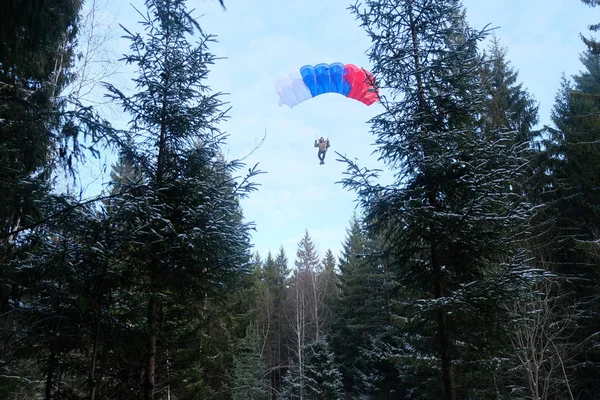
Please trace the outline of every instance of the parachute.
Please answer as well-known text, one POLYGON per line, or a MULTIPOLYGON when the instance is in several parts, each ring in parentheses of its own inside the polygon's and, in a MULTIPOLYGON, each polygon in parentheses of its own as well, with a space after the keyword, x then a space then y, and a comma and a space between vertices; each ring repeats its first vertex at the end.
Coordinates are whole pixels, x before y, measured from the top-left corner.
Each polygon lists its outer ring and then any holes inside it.
POLYGON ((369 72, 352 64, 333 63, 329 64, 320 63, 314 66, 306 65, 299 69, 277 79, 275 87, 280 98, 279 106, 285 104, 292 108, 302 102, 325 93, 337 93, 361 102, 369 106, 377 101, 379 91, 372 85, 373 75, 369 72))

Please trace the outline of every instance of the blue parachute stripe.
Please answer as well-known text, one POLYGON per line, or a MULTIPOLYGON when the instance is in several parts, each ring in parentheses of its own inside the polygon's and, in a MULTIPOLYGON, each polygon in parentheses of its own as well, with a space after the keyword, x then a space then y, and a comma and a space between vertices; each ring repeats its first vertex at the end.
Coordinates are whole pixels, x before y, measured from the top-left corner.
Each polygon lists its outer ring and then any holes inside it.
POLYGON ((341 94, 345 96, 348 94, 351 88, 349 85, 344 86, 343 74, 344 70, 344 64, 340 63, 332 63, 329 68, 329 72, 331 85, 331 91, 337 93, 341 94))
POLYGON ((347 96, 350 92, 352 88, 351 84, 348 80, 344 79, 344 74, 345 64, 344 64, 338 62, 330 64, 321 63, 314 66, 310 65, 306 65, 300 68, 300 73, 304 83, 308 88, 313 97, 326 93, 338 93, 347 96))
POLYGON ((329 64, 317 64, 314 68, 317 86, 317 95, 331 92, 330 87, 329 64))
POLYGON ((307 86, 311 93, 313 97, 318 94, 314 67, 310 65, 306 65, 300 68, 300 73, 306 86, 307 86))

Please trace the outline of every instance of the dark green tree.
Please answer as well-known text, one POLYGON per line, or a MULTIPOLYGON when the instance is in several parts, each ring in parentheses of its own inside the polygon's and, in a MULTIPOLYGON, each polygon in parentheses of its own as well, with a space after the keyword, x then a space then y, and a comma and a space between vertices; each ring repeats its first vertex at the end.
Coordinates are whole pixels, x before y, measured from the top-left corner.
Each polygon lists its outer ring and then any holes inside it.
POLYGON ((537 133, 534 128, 538 122, 538 106, 533 98, 518 80, 518 74, 511 65, 507 57, 507 49, 501 47, 498 39, 494 37, 489 49, 490 62, 483 64, 482 74, 486 95, 485 107, 481 116, 485 131, 493 131, 499 129, 505 129, 515 133, 514 143, 530 143, 537 133))
POLYGON ((279 395, 277 396, 277 400, 300 400, 305 398, 305 378, 302 371, 297 363, 292 360, 290 363, 286 373, 284 377, 279 395))
POLYGON ((306 337, 312 339, 318 339, 322 333, 323 314, 324 310, 322 292, 318 280, 318 276, 321 271, 319 257, 317 253, 313 242, 307 229, 306 232, 298 244, 295 263, 296 269, 296 284, 302 293, 301 305, 307 319, 305 321, 309 329, 305 329, 306 337))
POLYGON ((299 368, 297 363, 292 362, 288 371, 284 378, 282 388, 278 399, 283 400, 298 400, 302 399, 311 400, 323 399, 324 400, 340 400, 344 398, 342 377, 334 358, 334 354, 325 338, 320 338, 304 346, 302 350, 303 356, 303 368, 299 368))
MULTIPOLYGON (((44 218, 43 203, 50 190, 49 172, 52 162, 54 146, 60 124, 59 112, 62 107, 56 96, 68 82, 73 47, 77 30, 77 17, 82 2, 57 0, 45 2, 8 0, 3 6, 4 10, 0 18, 0 196, 3 200, 0 206, 0 263, 4 264, 18 243, 24 227, 30 227, 44 218)), ((3 290, 2 306, 6 307, 7 297, 3 290)))
POLYGON ((268 387, 266 377, 268 376, 267 367, 260 356, 260 345, 256 333, 249 329, 244 339, 242 340, 240 348, 233 358, 233 364, 230 387, 232 400, 263 400, 268 398, 268 387))
POLYGON ((287 265, 287 258, 282 246, 275 258, 268 252, 263 269, 263 280, 259 286, 258 313, 257 317, 262 346, 261 353, 270 371, 272 393, 273 397, 281 386, 282 372, 282 366, 287 364, 287 354, 285 334, 288 321, 284 312, 284 302, 286 291, 286 277, 289 272, 287 265))
POLYGON ((300 270, 308 270, 317 271, 319 268, 319 258, 317 253, 313 242, 307 229, 304 235, 298 244, 296 255, 295 266, 300 270))
POLYGON ((271 379, 272 395, 274 396, 281 386, 283 377, 283 373, 290 357, 288 342, 289 323, 285 313, 285 302, 288 279, 290 272, 288 265, 288 260, 283 246, 281 246, 274 260, 277 271, 271 284, 273 289, 276 330, 274 333, 274 339, 272 344, 273 360, 273 364, 269 366, 271 369, 271 379))
POLYGON ((339 278, 336 269, 336 261, 332 251, 328 248, 322 260, 322 271, 318 277, 318 281, 321 295, 323 299, 324 310, 323 315, 323 331, 329 336, 331 329, 335 317, 335 312, 334 310, 335 304, 339 296, 339 278))
POLYGON ((278 276, 280 277, 281 281, 278 282, 278 286, 282 287, 289 275, 290 271, 288 264, 288 260, 284 250, 283 246, 281 246, 275 260, 278 270, 278 276))
POLYGON ((223 117, 218 94, 212 94, 204 82, 215 57, 206 48, 213 37, 205 34, 187 10, 183 0, 148 0, 142 22, 145 33, 139 34, 126 30, 126 36, 131 42, 131 52, 123 59, 137 68, 136 92, 129 96, 112 85, 107 85, 111 99, 119 103, 132 118, 127 129, 120 133, 117 143, 143 175, 142 183, 128 185, 116 204, 123 222, 122 229, 129 232, 127 253, 122 255, 131 273, 131 285, 140 293, 146 312, 145 399, 153 399, 157 389, 161 389, 188 368, 187 345, 192 345, 193 332, 200 332, 193 325, 201 306, 235 290, 238 274, 243 273, 249 260, 249 225, 243 222, 238 200, 255 186, 246 179, 239 183, 231 175, 242 165, 238 162, 224 162, 219 149, 226 136, 218 130, 217 124, 223 117), (194 34, 200 35, 197 43, 191 44, 188 40, 194 34))
MULTIPOLYGON (((425 374, 434 378, 423 398, 498 398, 494 383, 497 359, 501 353, 497 339, 507 334, 505 326, 510 317, 505 304, 520 289, 522 259, 518 244, 526 231, 522 226, 529 221, 530 208, 520 193, 513 191, 510 186, 520 180, 526 160, 514 145, 514 133, 503 129, 484 131, 478 122, 486 96, 479 74, 483 60, 477 47, 488 32, 471 29, 461 16, 463 9, 457 0, 422 0, 373 0, 351 7, 374 42, 369 52, 377 85, 382 89, 384 112, 371 120, 381 158, 394 170, 396 179, 393 184, 383 186, 374 184, 376 173, 361 169, 347 158, 350 177, 344 180, 346 186, 356 189, 365 212, 365 221, 373 237, 382 237, 382 257, 398 285, 401 303, 396 318, 411 324, 410 335, 403 337, 403 343, 395 345, 398 359, 402 356, 440 361, 421 366, 425 374)), ((416 391, 422 382, 414 382, 416 391)))
POLYGON ((594 244, 600 236, 597 228, 600 216, 599 178, 594 172, 600 165, 599 143, 600 139, 600 106, 597 99, 600 94, 600 56, 595 51, 589 50, 582 55, 581 59, 585 69, 570 81, 564 77, 554 105, 552 116, 553 126, 545 128, 549 138, 544 143, 545 150, 542 154, 541 168, 546 172, 540 185, 540 199, 547 204, 539 219, 543 236, 541 252, 554 272, 560 273, 565 279, 564 289, 574 294, 574 299, 569 298, 568 308, 577 305, 572 312, 577 318, 577 329, 571 342, 577 345, 577 355, 572 366, 575 374, 574 391, 580 399, 592 399, 600 388, 597 381, 600 376, 600 356, 592 338, 600 327, 597 322, 600 311, 597 305, 600 298, 600 291, 597 283, 600 276, 598 253, 594 244))
MULTIPOLYGON (((581 36, 582 39, 587 46, 589 50, 595 53, 600 53, 600 44, 597 39, 586 37, 582 35, 581 36)), ((595 7, 600 5, 600 2, 597 0, 583 0, 581 1, 591 7, 595 7)), ((600 31, 600 24, 594 24, 588 27, 591 32, 596 32, 600 31)))
POLYGON ((397 384, 397 371, 393 362, 380 356, 372 357, 377 351, 373 343, 387 342, 392 328, 385 274, 377 260, 377 250, 372 240, 367 237, 355 215, 350 222, 339 262, 340 274, 339 281, 339 297, 334 304, 334 318, 330 340, 343 377, 345 391, 356 395, 373 396, 380 398, 392 396, 397 384))
POLYGON ((81 1, 8 1, 3 3, 3 11, 0 17, 0 199, 0 290, 0 336, 2 340, 0 351, 0 373, 3 377, 0 384, 4 388, 32 386, 31 376, 37 382, 39 372, 30 361, 31 352, 20 348, 44 344, 31 342, 31 337, 25 338, 35 321, 31 310, 41 304, 35 304, 39 294, 35 292, 35 277, 30 274, 31 255, 44 246, 48 230, 38 226, 57 207, 65 205, 60 199, 54 201, 51 191, 50 173, 55 156, 54 152, 57 141, 62 136, 60 114, 64 107, 58 96, 70 79, 70 69, 81 1))
POLYGON ((333 352, 328 343, 323 337, 306 346, 305 353, 306 399, 340 400, 344 399, 342 377, 338 367, 335 361, 333 352))

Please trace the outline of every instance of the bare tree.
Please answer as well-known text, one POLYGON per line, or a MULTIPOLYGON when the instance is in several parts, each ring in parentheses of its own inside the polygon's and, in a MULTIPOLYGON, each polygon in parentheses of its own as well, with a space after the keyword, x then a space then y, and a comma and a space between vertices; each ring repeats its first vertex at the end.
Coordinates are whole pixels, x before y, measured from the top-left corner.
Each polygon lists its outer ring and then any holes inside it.
POLYGON ((82 11, 80 27, 78 52, 75 67, 75 78, 67 89, 66 96, 75 101, 74 107, 78 107, 80 103, 86 102, 95 104, 99 104, 104 95, 96 92, 96 88, 105 80, 117 73, 122 64, 117 60, 118 54, 114 50, 114 41, 117 37, 115 15, 111 20, 105 12, 107 5, 107 0, 91 0, 82 11))
MULTIPOLYGON (((80 119, 86 108, 92 106, 95 114, 102 115, 111 111, 111 105, 105 97, 105 91, 100 89, 100 85, 118 73, 123 63, 119 61, 120 53, 115 51, 119 30, 117 29, 116 14, 107 12, 109 0, 92 0, 85 2, 80 15, 80 22, 78 26, 78 41, 75 50, 74 64, 70 69, 72 74, 70 82, 61 92, 56 94, 65 106, 65 116, 61 133, 53 145, 53 154, 51 158, 54 164, 52 170, 54 174, 59 173, 54 166, 61 158, 73 177, 74 187, 76 178, 74 160, 89 161, 93 158, 101 158, 97 151, 84 151, 95 143, 98 138, 90 140, 84 138, 86 146, 82 147, 78 141, 78 135, 72 135, 73 127, 80 125, 86 125, 80 119)), ((97 181, 104 173, 102 165, 84 165, 97 181)), ((55 75, 58 77, 63 68, 63 60, 59 58, 55 66, 55 75)), ((75 188, 70 185, 67 181, 59 181, 65 192, 73 192, 75 188)), ((63 48, 59 49, 59 55, 67 51, 65 42, 63 48)))
POLYGON ((307 308, 306 299, 308 294, 306 290, 309 282, 306 278, 305 271, 295 269, 292 283, 293 285, 293 296, 290 296, 291 303, 288 311, 286 311, 286 318, 287 318, 294 336, 294 343, 289 350, 296 356, 298 368, 300 391, 299 395, 301 400, 304 400, 304 387, 303 383, 304 369, 303 351, 302 350, 306 343, 306 330, 307 320, 306 322, 307 308))
POLYGON ((524 371, 527 385, 528 397, 534 400, 544 400, 558 398, 567 398, 575 400, 569 383, 568 362, 571 358, 568 337, 572 331, 573 325, 573 310, 564 307, 566 294, 561 293, 558 282, 549 278, 544 278, 538 283, 535 291, 530 301, 516 305, 514 310, 520 318, 520 327, 514 332, 512 342, 516 349, 519 363, 519 370, 524 371))

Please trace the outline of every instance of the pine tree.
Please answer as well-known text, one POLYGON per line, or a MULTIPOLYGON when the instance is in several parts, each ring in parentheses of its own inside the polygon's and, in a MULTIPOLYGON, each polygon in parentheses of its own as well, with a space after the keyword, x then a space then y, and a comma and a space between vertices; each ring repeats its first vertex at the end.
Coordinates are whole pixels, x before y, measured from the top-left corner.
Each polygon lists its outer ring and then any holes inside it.
POLYGON ((302 302, 307 318, 307 323, 310 327, 307 337, 317 340, 322 333, 323 311, 323 306, 322 291, 318 284, 318 275, 320 272, 320 265, 318 256, 308 230, 305 230, 305 234, 298 244, 295 263, 297 269, 296 277, 303 294, 302 302))
POLYGON ((332 250, 328 248, 322 261, 322 276, 324 285, 325 297, 328 299, 335 299, 338 294, 338 279, 335 268, 336 268, 336 262, 332 250))
POLYGON ((395 184, 383 186, 373 184, 374 174, 347 160, 350 177, 344 184, 357 190, 366 213, 365 219, 372 234, 383 238, 383 255, 403 296, 398 320, 407 320, 413 327, 396 355, 440 360, 436 365, 429 363, 426 374, 438 379, 428 386, 429 394, 417 392, 420 397, 449 399, 497 396, 494 385, 495 363, 501 353, 496 339, 507 335, 505 324, 510 316, 505 307, 506 302, 521 289, 519 267, 523 265, 518 243, 524 236, 523 223, 528 222, 530 209, 520 194, 511 190, 511 184, 518 182, 526 161, 513 145, 514 134, 505 130, 484 131, 477 122, 486 96, 479 75, 482 59, 477 47, 487 32, 470 29, 461 16, 462 8, 457 0, 422 0, 374 0, 351 7, 374 42, 369 52, 377 85, 390 96, 381 98, 385 111, 371 120, 381 156, 395 172, 395 184))
POLYGON ((231 396, 232 400, 262 400, 267 398, 268 394, 268 387, 265 377, 267 376, 266 367, 260 356, 260 343, 258 342, 256 333, 249 329, 241 344, 241 348, 234 357, 231 378, 231 396))
POLYGON ((290 272, 288 265, 288 260, 284 250, 283 246, 281 246, 275 260, 278 270, 278 275, 282 280, 278 282, 278 286, 284 287, 283 285, 290 272))
MULTIPOLYGON (((31 228, 43 220, 50 188, 48 177, 52 162, 54 146, 60 123, 59 113, 62 107, 56 96, 69 80, 69 69, 72 59, 72 48, 77 30, 77 16, 82 2, 53 0, 40 5, 33 1, 16 1, 10 0, 3 5, 3 12, 0 18, 0 197, 2 201, 0 208, 0 263, 4 265, 10 258, 14 247, 28 242, 21 239, 26 228, 31 228)), ((2 293, 1 305, 6 312, 7 294, 2 293)), ((2 281, 8 276, 9 271, 5 271, 2 281)))
MULTIPOLYGON (((597 39, 586 37, 582 35, 582 39, 590 51, 596 53, 600 53, 600 44, 597 39)), ((582 2, 592 7, 597 7, 600 3, 598 0, 582 0, 582 2)), ((594 24, 588 27, 591 32, 596 32, 600 31, 600 24, 594 24)))
POLYGON ((195 307, 189 307, 187 303, 194 303, 208 310, 209 301, 235 289, 236 277, 248 263, 249 225, 243 223, 238 198, 254 188, 246 179, 238 186, 231 175, 241 164, 237 162, 225 162, 218 149, 226 137, 215 126, 222 117, 218 95, 211 94, 204 82, 215 57, 206 49, 212 38, 201 31, 182 0, 147 0, 148 12, 141 23, 146 33, 142 35, 125 30, 131 43, 131 53, 125 56, 126 62, 137 67, 138 75, 134 80, 138 91, 130 96, 111 85, 107 85, 111 98, 123 106, 124 111, 132 115, 128 130, 124 131, 118 142, 143 175, 143 184, 131 184, 119 198, 116 205, 125 230, 129 232, 128 251, 123 256, 132 272, 130 284, 143 296, 146 312, 146 338, 145 399, 153 399, 157 389, 179 372, 184 371, 185 363, 178 364, 186 355, 186 343, 192 344, 188 336, 198 330, 191 326, 195 320, 185 316, 186 312, 194 313, 195 307), (198 43, 190 45, 188 36, 200 31, 198 43), (135 147, 124 147, 129 143, 135 143, 135 147), (172 362, 172 369, 164 370, 172 362))
POLYGON ((278 365, 276 361, 277 349, 276 341, 277 341, 278 326, 277 311, 278 304, 276 304, 277 289, 275 281, 277 280, 277 267, 270 251, 268 251, 267 256, 264 262, 259 276, 255 283, 257 295, 256 302, 256 320, 257 334, 260 340, 259 354, 270 369, 278 365))
POLYGON ((573 78, 573 83, 563 77, 561 87, 557 95, 552 115, 553 127, 546 128, 549 138, 544 143, 545 150, 540 168, 546 172, 540 185, 540 198, 548 204, 539 218, 544 223, 543 228, 546 233, 541 251, 555 272, 560 273, 565 279, 564 289, 572 293, 574 298, 564 305, 570 308, 577 305, 573 311, 578 327, 571 341, 578 349, 573 366, 575 374, 574 391, 577 398, 592 399, 600 389, 597 382, 600 375, 600 356, 592 338, 600 328, 596 322, 600 313, 597 303, 600 298, 597 250, 594 245, 599 237, 597 228, 600 215, 600 198, 597 194, 600 182, 594 170, 600 166, 598 147, 600 128, 600 108, 596 99, 600 93, 600 56, 594 51, 589 50, 581 57, 585 70, 573 78))
MULTIPOLYGON (((80 1, 49 0, 45 2, 9 0, 3 3, 3 11, 0 17, 0 199, 0 269, 0 336, 4 339, 0 348, 0 398, 5 396, 4 390, 35 388, 44 375, 38 376, 30 349, 40 347, 40 361, 44 362, 47 336, 40 337, 37 343, 31 333, 35 320, 34 313, 42 310, 36 286, 39 277, 32 273, 33 255, 45 250, 49 231, 40 225, 47 217, 72 199, 64 200, 50 194, 52 189, 50 177, 58 141, 67 133, 62 129, 60 115, 65 106, 58 96, 71 78, 72 51, 76 39, 80 1)), ((54 278, 45 273, 45 278, 50 282, 54 278)))
POLYGON ((308 230, 305 230, 305 234, 298 244, 296 256, 295 266, 300 270, 317 270, 319 262, 318 256, 308 230))
POLYGON ((498 39, 494 37, 489 48, 490 62, 483 65, 482 74, 485 85, 486 99, 485 108, 482 114, 482 120, 485 131, 493 131, 499 129, 505 129, 515 133, 514 143, 530 143, 537 132, 533 130, 538 121, 538 106, 533 98, 518 80, 518 74, 513 68, 507 58, 507 49, 501 47, 498 39))
POLYGON ((292 362, 288 371, 284 378, 281 392, 277 399, 282 400, 302 399, 309 400, 340 400, 344 398, 342 377, 335 361, 333 352, 325 338, 320 338, 302 347, 302 351, 304 359, 302 368, 299 368, 297 363, 292 362))
POLYGON ((336 272, 336 262, 332 250, 328 248, 322 261, 322 272, 319 276, 319 285, 322 295, 324 308, 323 317, 323 330, 328 335, 330 334, 332 325, 335 318, 334 312, 334 308, 339 295, 339 278, 336 272))
POLYGON ((288 260, 282 245, 274 260, 277 271, 275 278, 272 283, 274 292, 274 302, 276 327, 274 333, 274 339, 272 344, 274 356, 273 361, 273 365, 270 365, 271 371, 271 384, 274 395, 280 388, 282 384, 284 367, 290 358, 288 343, 289 344, 289 326, 285 311, 286 290, 290 271, 288 267, 288 260))
POLYGON ((335 317, 330 338, 343 377, 345 392, 369 396, 378 395, 391 396, 397 385, 397 371, 394 363, 382 357, 372 358, 373 354, 379 352, 373 344, 387 341, 391 327, 391 315, 387 306, 388 298, 385 272, 377 261, 377 250, 372 240, 366 237, 358 219, 355 215, 350 222, 339 262, 340 272, 339 297, 334 304, 335 317))
POLYGON ((306 398, 311 399, 334 400, 340 400, 344 398, 343 391, 342 377, 338 367, 335 362, 333 353, 328 343, 323 337, 306 346, 305 351, 305 356, 306 398))
POLYGON ((277 396, 277 400, 306 400, 304 384, 305 378, 298 364, 292 360, 286 373, 283 379, 282 386, 279 395, 277 396))

